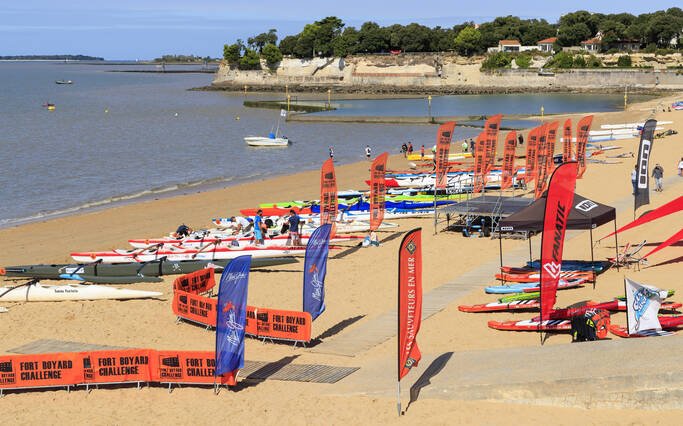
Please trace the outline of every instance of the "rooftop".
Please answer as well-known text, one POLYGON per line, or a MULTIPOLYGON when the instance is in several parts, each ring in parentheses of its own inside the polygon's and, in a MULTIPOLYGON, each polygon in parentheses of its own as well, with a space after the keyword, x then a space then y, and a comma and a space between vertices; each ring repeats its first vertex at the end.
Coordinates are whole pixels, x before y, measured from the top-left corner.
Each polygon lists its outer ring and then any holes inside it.
POLYGON ((500 40, 499 43, 499 45, 520 45, 521 47, 521 43, 519 41, 515 40, 500 40))
POLYGON ((552 37, 545 39, 538 42, 537 44, 552 44, 556 42, 557 41, 557 37, 552 37))

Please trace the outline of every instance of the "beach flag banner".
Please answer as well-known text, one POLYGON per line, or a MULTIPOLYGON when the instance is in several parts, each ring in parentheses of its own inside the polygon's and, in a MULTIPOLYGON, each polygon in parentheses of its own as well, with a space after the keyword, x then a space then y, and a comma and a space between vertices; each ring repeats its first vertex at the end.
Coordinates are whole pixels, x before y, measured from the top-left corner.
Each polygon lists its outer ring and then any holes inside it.
POLYGON ((498 114, 488 118, 485 123, 485 129, 487 149, 486 168, 484 176, 484 185, 486 185, 488 173, 490 172, 493 167, 495 161, 497 144, 500 125, 502 114, 498 114))
POLYGON ((576 162, 578 162, 577 177, 581 179, 586 169, 586 147, 590 130, 592 125, 593 115, 583 117, 579 122, 577 128, 576 162))
POLYGON ((485 133, 481 132, 477 138, 475 146, 475 159, 474 166, 473 189, 473 193, 479 193, 484 185, 484 178, 486 167, 486 144, 485 133))
POLYGON ((235 378, 239 370, 244 367, 244 341, 246 322, 248 280, 251 261, 251 255, 236 257, 225 267, 220 280, 217 305, 216 336, 216 345, 215 349, 216 361, 215 375, 220 376, 225 383, 232 386, 236 384, 235 378))
POLYGON ((538 141, 539 131, 540 133, 540 127, 536 127, 529 132, 527 143, 527 153, 526 157, 525 170, 524 181, 527 185, 535 179, 536 169, 536 153, 538 141))
POLYGON ((324 280, 325 280, 331 230, 332 225, 325 224, 316 229, 312 234, 307 244, 304 263, 303 290, 303 312, 309 312, 313 321, 325 310, 325 305, 324 301, 325 295, 324 280))
POLYGON ((546 159, 547 151, 546 143, 547 143, 548 124, 543 124, 539 131, 538 143, 536 151, 537 154, 536 159, 536 170, 537 168, 535 191, 535 199, 538 199, 543 192, 548 175, 547 163, 546 159))
POLYGON ((563 246, 567 221, 573 202, 577 173, 577 162, 572 161, 563 164, 557 168, 551 176, 546 198, 546 203, 544 213, 544 226, 542 234, 541 249, 540 288, 541 310, 541 321, 549 320, 551 312, 556 300, 556 293, 561 271, 563 246))
POLYGON ((644 258, 644 259, 649 257, 651 255, 683 239, 683 228, 680 230, 671 237, 657 246, 657 247, 642 257, 644 258))
POLYGON ((436 157, 436 189, 442 189, 446 187, 447 179, 447 173, 450 145, 455 124, 455 121, 449 121, 440 126, 438 133, 438 139, 436 157))
MULTIPOLYGON (((554 122, 548 126, 546 136, 546 153, 545 157, 546 159, 545 170, 544 174, 546 177, 550 175, 553 169, 554 163, 553 159, 559 122, 554 122)), ((547 188, 547 181, 545 178, 543 181, 543 186, 541 192, 542 194, 547 188)))
POLYGON ((323 165, 321 172, 320 224, 326 224, 336 222, 338 204, 337 199, 337 188, 333 161, 330 157, 323 165))
POLYGON ((641 133, 641 137, 638 154, 637 169, 637 181, 634 200, 634 213, 640 206, 649 204, 649 159, 651 155, 655 129, 658 121, 651 119, 645 122, 641 133))
POLYGON ((624 279, 627 304, 627 322, 629 334, 635 334, 647 330, 662 330, 658 317, 659 310, 662 302, 668 295, 668 291, 651 286, 636 282, 627 278, 624 279))
POLYGON ((628 224, 620 228, 616 231, 600 239, 602 240, 615 234, 638 226, 677 212, 683 210, 683 195, 642 216, 628 224))
POLYGON ((398 357, 398 406, 399 416, 401 411, 400 396, 400 381, 410 370, 413 366, 417 366, 421 358, 421 354, 418 348, 416 338, 420 328, 422 304, 422 263, 421 240, 421 228, 417 228, 407 232, 400 245, 399 250, 398 275, 399 279, 398 298, 398 348, 397 353, 398 357))
POLYGON ((386 164, 388 153, 386 152, 374 159, 371 168, 371 175, 370 184, 371 188, 370 201, 370 230, 373 231, 379 228, 383 220, 385 211, 385 197, 386 191, 385 180, 386 164))
POLYGON ((563 129, 563 162, 566 162, 572 160, 572 136, 571 119, 567 119, 564 124, 563 129))
POLYGON ((515 147, 517 139, 516 131, 512 130, 507 136, 505 141, 503 161, 502 176, 501 189, 504 190, 510 187, 512 184, 514 173, 515 147))

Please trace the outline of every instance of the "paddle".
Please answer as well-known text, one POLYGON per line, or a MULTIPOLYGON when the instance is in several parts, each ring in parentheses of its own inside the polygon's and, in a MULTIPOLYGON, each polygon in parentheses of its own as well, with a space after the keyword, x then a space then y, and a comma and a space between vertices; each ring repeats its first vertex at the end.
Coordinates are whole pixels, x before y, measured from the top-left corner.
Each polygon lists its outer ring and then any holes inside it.
POLYGON ((218 244, 223 240, 219 239, 216 239, 216 240, 199 248, 192 256, 192 259, 195 259, 197 255, 203 251, 207 248, 213 245, 215 245, 214 246, 218 244))

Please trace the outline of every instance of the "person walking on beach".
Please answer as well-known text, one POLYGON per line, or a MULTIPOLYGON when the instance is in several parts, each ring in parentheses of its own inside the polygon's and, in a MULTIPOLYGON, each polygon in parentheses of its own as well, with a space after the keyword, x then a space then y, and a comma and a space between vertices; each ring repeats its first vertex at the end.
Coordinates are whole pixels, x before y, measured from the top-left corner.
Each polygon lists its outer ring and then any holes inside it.
POLYGON ((461 146, 462 148, 462 152, 466 152, 468 151, 468 147, 469 145, 467 140, 464 140, 461 146))
POLYGON ((683 157, 682 157, 678 165, 678 175, 682 177, 683 177, 683 157))
MULTIPOLYGON (((421 158, 423 161, 425 152, 424 144, 422 144, 421 147, 421 158)), ((681 163, 682 165, 683 163, 683 158, 681 163)))
POLYGON ((654 168, 653 167, 652 176, 655 181, 655 191, 660 192, 662 192, 663 188, 662 189, 663 177, 663 169, 658 162, 654 168))
POLYGON ((370 160, 371 156, 371 149, 368 144, 367 146, 366 144, 365 153, 366 157, 368 161, 370 160))
POLYGON ((408 154, 412 154, 413 152, 413 146, 411 141, 409 141, 408 146, 408 154))
POLYGON ((521 147, 523 145, 524 141, 523 134, 522 136, 521 132, 518 138, 518 143, 521 147))
POLYGON ((407 152, 408 148, 406 143, 403 143, 401 149, 401 153, 405 154, 404 155, 404 158, 407 158, 407 152))
POLYGON ((330 146, 329 149, 329 156, 332 160, 334 157, 334 151, 332 146, 330 146))
POLYGON ((289 237, 287 243, 288 245, 297 246, 302 246, 301 242, 299 230, 300 222, 300 218, 292 208, 289 213, 290 213, 288 220, 289 226, 289 237))
POLYGON ((473 139, 471 137, 469 142, 470 146, 470 150, 473 156, 474 156, 475 150, 475 143, 473 139))
POLYGON ((254 218, 254 238, 257 245, 264 245, 264 236, 267 232, 267 228, 262 220, 263 212, 260 208, 254 218))
POLYGON ((637 174, 638 166, 637 163, 634 167, 634 171, 633 169, 631 173, 631 178, 633 189, 633 193, 632 195, 636 196, 637 186, 637 174))

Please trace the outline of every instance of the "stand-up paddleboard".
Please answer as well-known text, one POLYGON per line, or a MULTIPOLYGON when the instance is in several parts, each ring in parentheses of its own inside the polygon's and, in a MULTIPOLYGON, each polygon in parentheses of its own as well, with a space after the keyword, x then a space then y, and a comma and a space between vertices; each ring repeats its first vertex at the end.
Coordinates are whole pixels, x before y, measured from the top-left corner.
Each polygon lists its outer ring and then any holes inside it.
POLYGON ((619 337, 627 338, 632 337, 643 337, 662 336, 676 334, 670 331, 683 326, 683 315, 677 316, 659 316, 658 319, 663 330, 648 330, 642 331, 636 334, 629 334, 627 327, 620 326, 615 324, 611 325, 609 329, 611 333, 619 337))
POLYGON ((0 287, 0 301, 5 302, 33 302, 56 301, 79 300, 122 299, 129 299, 150 298, 162 296, 163 293, 157 292, 123 289, 116 288, 97 285, 72 285, 50 286, 37 283, 28 285, 22 285, 15 287, 0 287))
MULTIPOLYGON (((504 281, 523 283, 534 283, 540 281, 540 272, 535 272, 533 273, 520 274, 508 273, 499 273, 495 274, 496 279, 504 281)), ((595 280, 595 273, 592 271, 562 271, 560 274, 560 278, 567 279, 584 279, 590 281, 595 280)))
POLYGON ((512 321, 489 321, 487 325, 491 328, 501 330, 526 331, 551 330, 560 331, 571 330, 571 321, 566 319, 561 319, 559 320, 552 320, 540 321, 534 320, 512 321))
MULTIPOLYGON (((519 283, 515 284, 496 286, 489 286, 485 288, 485 292, 491 294, 505 294, 525 292, 531 292, 538 291, 539 283, 519 283)), ((585 280, 583 279, 576 280, 569 280, 571 281, 560 280, 557 286, 558 290, 574 288, 582 286, 585 280)))
POLYGON ((499 302, 494 302, 486 304, 466 305, 462 305, 458 306, 458 309, 463 312, 471 312, 475 313, 482 312, 515 311, 520 310, 538 309, 540 305, 540 299, 531 299, 529 300, 512 301, 507 303, 499 302))

